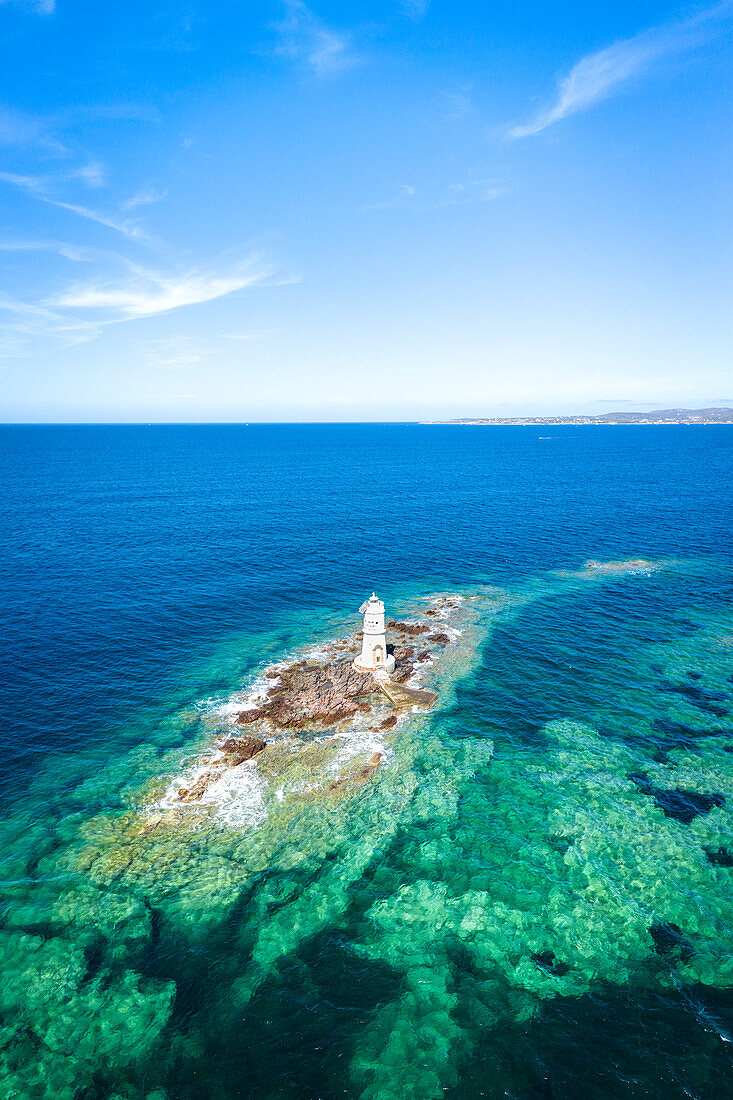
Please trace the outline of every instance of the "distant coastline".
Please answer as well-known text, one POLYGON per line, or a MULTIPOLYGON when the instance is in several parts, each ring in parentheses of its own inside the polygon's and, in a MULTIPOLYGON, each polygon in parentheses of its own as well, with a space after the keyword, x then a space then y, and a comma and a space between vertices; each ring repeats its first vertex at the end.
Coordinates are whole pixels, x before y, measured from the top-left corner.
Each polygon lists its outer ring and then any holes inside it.
POLYGON ((548 416, 494 418, 488 417, 471 417, 421 422, 430 424, 475 425, 559 426, 564 425, 652 425, 733 424, 733 408, 708 408, 704 409, 681 409, 659 410, 644 412, 616 412, 598 415, 548 416))

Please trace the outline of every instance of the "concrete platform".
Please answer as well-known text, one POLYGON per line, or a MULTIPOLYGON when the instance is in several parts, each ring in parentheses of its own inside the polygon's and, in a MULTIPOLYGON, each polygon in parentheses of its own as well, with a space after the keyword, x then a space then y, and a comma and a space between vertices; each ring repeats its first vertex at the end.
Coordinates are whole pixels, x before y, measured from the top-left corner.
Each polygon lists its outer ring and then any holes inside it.
POLYGON ((375 679, 376 683, 396 709, 406 709, 415 705, 430 709, 437 699, 437 694, 427 690, 396 683, 387 680, 375 679))

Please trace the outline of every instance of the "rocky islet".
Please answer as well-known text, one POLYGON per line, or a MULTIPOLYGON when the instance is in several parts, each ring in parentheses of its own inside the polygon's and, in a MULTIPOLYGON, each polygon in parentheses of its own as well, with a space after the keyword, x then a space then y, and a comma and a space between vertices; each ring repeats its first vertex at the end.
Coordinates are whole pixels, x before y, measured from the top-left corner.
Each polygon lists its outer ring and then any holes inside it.
MULTIPOLYGON (((270 665, 263 673, 268 686, 253 704, 237 712, 233 719, 234 725, 258 731, 262 736, 231 736, 215 746, 217 756, 200 760, 197 772, 190 785, 178 787, 175 801, 184 805, 199 804, 208 791, 230 770, 246 763, 265 750, 274 738, 281 740, 289 735, 316 736, 330 728, 337 728, 374 712, 376 702, 384 702, 384 696, 372 674, 353 668, 353 658, 358 653, 361 631, 348 637, 327 643, 317 658, 303 658, 279 667, 270 665)), ((416 666, 432 661, 438 650, 450 644, 452 636, 445 630, 435 630, 435 619, 448 617, 461 601, 456 597, 438 597, 424 613, 434 621, 389 620, 387 626, 394 641, 387 646, 396 663, 390 680, 398 684, 407 684, 416 678, 416 666), (418 653, 409 640, 418 636, 431 643, 418 653)), ((376 753, 355 772, 351 768, 351 778, 368 779, 380 764, 384 754, 376 753)), ((397 716, 392 714, 367 728, 372 732, 385 732, 397 726, 397 716)), ((327 791, 340 790, 347 780, 330 781, 327 791)))

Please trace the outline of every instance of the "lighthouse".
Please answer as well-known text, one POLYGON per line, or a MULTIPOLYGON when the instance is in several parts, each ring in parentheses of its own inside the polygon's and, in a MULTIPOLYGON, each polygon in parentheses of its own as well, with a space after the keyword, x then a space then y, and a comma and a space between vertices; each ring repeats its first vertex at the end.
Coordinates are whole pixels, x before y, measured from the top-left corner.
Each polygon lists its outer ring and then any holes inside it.
POLYGON ((385 625, 385 604, 373 593, 358 609, 363 616, 363 629, 362 650, 360 656, 354 660, 354 667, 361 671, 370 671, 387 676, 394 671, 395 663, 394 657, 387 652, 385 625))

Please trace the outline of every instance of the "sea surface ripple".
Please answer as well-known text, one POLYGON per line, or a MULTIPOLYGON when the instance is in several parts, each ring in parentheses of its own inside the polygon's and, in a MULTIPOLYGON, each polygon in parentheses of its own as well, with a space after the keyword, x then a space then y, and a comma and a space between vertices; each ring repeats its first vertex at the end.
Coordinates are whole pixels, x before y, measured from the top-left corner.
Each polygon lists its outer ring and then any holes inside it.
POLYGON ((0 1083, 6 1096, 167 1100, 490 1097, 716 1099, 733 1093, 733 427, 487 428, 387 425, 23 426, 0 428, 2 694, 0 1083), (439 699, 430 715, 408 714, 388 736, 354 725, 310 740, 285 776, 276 753, 229 776, 201 816, 170 815, 170 792, 263 684, 264 668, 305 654, 358 628, 358 604, 374 588, 395 615, 420 616, 432 598, 459 595, 445 657, 419 671, 439 699), (370 782, 346 794, 325 780, 378 747, 383 759, 370 782))

